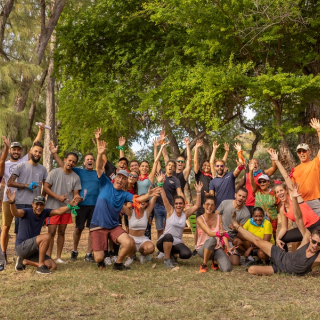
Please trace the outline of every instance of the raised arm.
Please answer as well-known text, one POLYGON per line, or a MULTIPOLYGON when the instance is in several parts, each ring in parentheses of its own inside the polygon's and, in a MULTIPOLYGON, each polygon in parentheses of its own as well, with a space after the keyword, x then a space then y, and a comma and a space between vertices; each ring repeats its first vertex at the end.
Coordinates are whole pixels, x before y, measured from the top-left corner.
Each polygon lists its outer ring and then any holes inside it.
POLYGON ((279 214, 281 219, 281 228, 277 236, 276 241, 277 245, 282 249, 284 250, 284 247, 285 243, 281 240, 283 236, 284 236, 288 229, 288 218, 284 215, 283 210, 283 208, 280 208, 279 214))
POLYGON ((250 184, 252 188, 254 194, 255 194, 258 188, 256 183, 255 182, 253 174, 254 165, 252 161, 250 159, 249 166, 249 174, 250 184))
MULTIPOLYGON (((96 141, 96 145, 98 146, 98 141, 100 141, 101 133, 102 128, 101 130, 101 128, 97 128, 94 132, 96 141)), ((108 160, 106 155, 105 152, 102 156, 103 166, 107 163, 108 160)))
POLYGON ((20 209, 17 209, 15 202, 16 195, 16 191, 13 192, 13 194, 9 188, 8 187, 6 194, 9 201, 11 214, 16 217, 22 218, 24 215, 24 210, 20 209))
POLYGON ((228 156, 229 152, 229 143, 225 142, 224 144, 224 148, 225 152, 224 156, 222 160, 226 163, 227 161, 228 156))
MULTIPOLYGON (((165 134, 165 130, 162 130, 160 133, 160 143, 161 145, 165 143, 166 136, 165 134)), ((168 153, 166 148, 164 148, 163 147, 162 152, 164 159, 164 160, 166 164, 169 160, 169 158, 168 153)))
POLYGON ((214 165, 216 153, 218 148, 219 148, 220 145, 218 145, 217 141, 214 141, 213 144, 213 151, 210 158, 210 164, 212 176, 214 177, 216 176, 215 163, 214 165))
POLYGON ((240 161, 236 160, 237 164, 237 168, 234 170, 233 174, 235 178, 239 176, 241 172, 244 168, 245 162, 245 160, 242 154, 242 148, 240 143, 235 143, 235 145, 234 146, 237 151, 237 155, 239 160, 240 161))
POLYGON ((10 146, 10 143, 8 139, 4 136, 2 136, 2 138, 4 145, 4 150, 0 158, 0 178, 3 177, 5 169, 5 162, 8 155, 9 150, 10 146))
POLYGON ((118 148, 120 152, 119 157, 120 158, 121 158, 125 157, 124 150, 124 146, 126 142, 126 140, 124 136, 121 136, 118 140, 118 148))
POLYGON ((60 168, 62 168, 64 166, 64 162, 63 161, 58 155, 58 145, 54 146, 54 142, 52 141, 50 141, 49 144, 49 149, 51 153, 52 154, 54 159, 57 163, 60 168))
MULTIPOLYGON (((155 160, 158 156, 158 147, 160 144, 160 139, 161 138, 157 137, 155 138, 154 139, 154 158, 155 160)), ((155 173, 159 172, 161 170, 161 166, 159 161, 155 167, 155 173)), ((161 157, 161 154, 160 155, 161 157)))
MULTIPOLYGON (((318 138, 319 144, 320 146, 320 121, 318 119, 314 118, 312 118, 310 124, 311 127, 317 131, 318 138)), ((320 160, 320 150, 319 150, 317 155, 320 160)))
POLYGON ((149 175, 149 179, 152 184, 154 183, 154 178, 157 171, 158 164, 161 156, 162 151, 166 148, 165 147, 170 143, 169 141, 163 144, 162 144, 158 154, 157 155, 154 162, 151 173, 149 175))
POLYGON ((194 170, 195 174, 199 174, 198 173, 200 169, 199 162, 199 149, 203 144, 203 143, 202 139, 198 139, 196 143, 194 155, 194 170))
POLYGON ((150 216, 152 212, 152 210, 153 210, 158 196, 153 196, 150 201, 148 206, 146 210, 147 216, 148 220, 150 216))
POLYGON ((104 171, 104 166, 103 155, 105 154, 106 148, 106 142, 103 140, 97 140, 97 146, 98 152, 96 164, 96 169, 98 178, 100 178, 104 171))
POLYGON ((41 142, 43 137, 44 127, 45 124, 44 123, 40 123, 37 136, 36 137, 34 141, 33 142, 33 143, 37 141, 41 142))
MULTIPOLYGON (((271 158, 272 162, 272 166, 266 170, 265 169, 265 174, 267 174, 269 176, 273 175, 274 173, 277 169, 277 165, 271 158)), ((272 148, 269 148, 267 151, 270 155, 269 150, 270 152, 274 152, 276 151, 272 148)))
POLYGON ((185 136, 184 141, 186 147, 187 155, 186 162, 186 166, 183 172, 184 178, 187 181, 191 171, 192 167, 192 160, 191 153, 190 140, 187 136, 186 138, 185 136))
POLYGON ((195 205, 190 208, 186 210, 185 209, 185 214, 187 218, 195 212, 196 212, 197 209, 200 208, 201 204, 201 191, 203 187, 203 183, 201 182, 195 182, 195 189, 197 193, 196 201, 195 205))

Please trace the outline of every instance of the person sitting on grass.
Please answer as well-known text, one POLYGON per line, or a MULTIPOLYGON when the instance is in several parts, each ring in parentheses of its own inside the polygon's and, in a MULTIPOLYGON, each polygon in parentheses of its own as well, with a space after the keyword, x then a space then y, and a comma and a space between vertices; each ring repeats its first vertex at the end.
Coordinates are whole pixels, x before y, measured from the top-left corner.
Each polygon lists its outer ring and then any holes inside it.
POLYGON ((232 268, 231 262, 226 254, 223 249, 224 242, 227 245, 228 251, 231 255, 229 244, 227 239, 230 237, 226 234, 224 237, 224 232, 220 233, 220 215, 215 212, 215 202, 213 196, 207 196, 203 205, 205 213, 197 218, 197 230, 198 234, 197 247, 197 254, 203 259, 203 263, 200 267, 199 273, 203 273, 207 272, 207 265, 209 260, 212 260, 212 269, 217 270, 219 269, 223 272, 230 272, 232 268))
MULTIPOLYGON (((244 229, 250 232, 263 240, 268 241, 272 244, 276 244, 273 237, 273 231, 271 223, 265 217, 264 210, 260 207, 253 208, 253 213, 252 218, 247 220, 247 221, 243 226, 244 229)), ((257 251, 256 254, 261 261, 265 262, 271 258, 262 251, 262 250, 255 246, 252 242, 248 241, 239 233, 238 233, 237 237, 233 240, 233 244, 239 248, 237 250, 247 258, 252 255, 253 255, 253 251, 257 251)), ((254 261, 250 261, 251 264, 254 261)))
POLYGON ((301 244, 294 253, 285 252, 284 250, 274 245, 273 244, 258 237, 241 227, 236 220, 236 212, 233 213, 232 220, 232 225, 229 226, 242 235, 246 240, 252 242, 270 257, 274 265, 270 266, 251 266, 248 270, 249 274, 260 275, 272 275, 278 272, 282 272, 288 274, 297 275, 301 276, 311 272, 313 268, 320 264, 320 228, 314 229, 312 233, 304 226, 302 215, 297 199, 300 195, 298 192, 298 186, 294 183, 292 190, 292 200, 295 219, 298 227, 303 237, 301 244))
MULTIPOLYGON (((181 196, 176 196, 173 201, 174 205, 171 206, 165 192, 163 188, 161 188, 161 194, 166 211, 168 216, 164 233, 160 237, 157 243, 157 247, 160 252, 164 253, 164 263, 166 267, 170 268, 174 267, 173 263, 176 263, 175 254, 179 255, 179 258, 184 259, 189 259, 192 254, 191 250, 182 242, 182 237, 184 229, 186 225, 186 219, 196 211, 200 207, 201 203, 201 192, 203 185, 200 181, 199 183, 195 183, 195 188, 197 192, 196 204, 190 208, 184 211, 185 205, 185 199, 181 196)), ((160 186, 164 183, 158 183, 158 186, 160 186)))
POLYGON ((26 265, 37 267, 36 272, 40 274, 50 274, 52 270, 56 269, 56 263, 46 253, 50 244, 51 238, 50 233, 40 234, 43 223, 47 217, 64 214, 70 210, 73 210, 82 199, 80 196, 76 196, 72 201, 67 200, 69 202, 68 206, 61 207, 57 209, 45 209, 45 196, 39 195, 33 199, 32 208, 17 209, 15 204, 16 194, 16 190, 12 193, 9 188, 7 191, 7 196, 9 200, 11 213, 15 217, 21 218, 16 239, 15 249, 17 256, 15 268, 16 271, 23 271, 26 265))

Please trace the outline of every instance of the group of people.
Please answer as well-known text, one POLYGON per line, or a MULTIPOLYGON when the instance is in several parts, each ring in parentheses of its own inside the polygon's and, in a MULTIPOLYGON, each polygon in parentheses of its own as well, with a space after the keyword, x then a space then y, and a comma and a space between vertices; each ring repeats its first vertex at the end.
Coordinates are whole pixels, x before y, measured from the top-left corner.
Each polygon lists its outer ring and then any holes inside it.
MULTIPOLYGON (((3 136, 4 150, 0 159, 0 177, 5 188, 2 206, 2 222, 0 264, 0 271, 4 270, 6 261, 10 227, 14 216, 16 239, 15 247, 16 255, 15 270, 22 271, 28 265, 36 267, 38 273, 47 274, 63 262, 62 253, 67 225, 72 223, 72 213, 76 223, 73 235, 73 247, 70 260, 75 261, 78 257, 78 245, 85 227, 90 228, 85 261, 96 262, 100 270, 111 264, 115 270, 128 270, 139 252, 139 261, 144 264, 158 248, 157 258, 164 259, 164 265, 168 268, 174 268, 179 259, 188 259, 195 255, 202 257, 199 273, 208 272, 209 261, 213 270, 230 272, 233 265, 246 264, 249 273, 259 275, 269 275, 279 272, 301 275, 311 271, 314 266, 320 263, 320 151, 315 159, 310 162, 310 147, 304 143, 297 145, 297 154, 301 163, 288 174, 278 159, 278 153, 272 149, 268 150, 273 166, 263 172, 257 159, 249 160, 248 170, 236 185, 236 179, 247 166, 240 143, 235 144, 238 157, 236 169, 230 173, 226 165, 229 149, 228 143, 224 144, 225 154, 223 159, 215 159, 219 146, 217 142, 213 142, 213 151, 209 160, 199 162, 199 150, 203 144, 202 140, 196 140, 193 163, 195 178, 194 188, 196 192, 194 205, 187 204, 184 192, 192 167, 190 140, 185 138, 186 155, 170 161, 166 148, 168 144, 164 131, 154 141, 154 162, 151 166, 148 161, 127 160, 124 153, 125 138, 120 136, 118 149, 121 155, 115 167, 106 156, 106 142, 101 139, 101 128, 95 131, 97 159, 92 152, 83 156, 83 168, 77 167, 78 153, 68 152, 62 161, 58 155, 58 147, 51 141, 49 148, 58 167, 48 172, 39 162, 43 152, 42 138, 44 127, 41 123, 37 136, 29 153, 21 158, 22 145, 18 142, 10 142, 3 136), (187 218, 196 214, 195 248, 193 252, 182 240, 187 218), (285 182, 271 189, 271 177, 278 168, 285 182), (156 246, 151 240, 151 226, 154 218, 157 235, 156 246), (57 237, 57 251, 55 260, 51 259, 56 233, 57 237), (287 244, 301 242, 289 252, 287 244), (44 222, 48 228, 48 233, 40 233, 44 222), (161 170, 160 159, 163 155, 166 167, 161 170), (288 230, 289 219, 295 224, 295 228, 288 230), (281 229, 277 231, 278 217, 281 216, 281 229)), ((320 141, 320 121, 312 118, 311 125, 317 132, 320 141)))

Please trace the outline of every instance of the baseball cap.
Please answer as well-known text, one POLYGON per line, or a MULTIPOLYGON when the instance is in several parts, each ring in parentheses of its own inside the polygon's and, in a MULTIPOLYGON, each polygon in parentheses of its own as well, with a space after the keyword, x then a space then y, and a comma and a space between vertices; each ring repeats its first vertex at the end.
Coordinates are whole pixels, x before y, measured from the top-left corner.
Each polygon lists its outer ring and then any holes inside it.
POLYGON ((22 147, 22 145, 18 142, 12 142, 10 146, 10 148, 17 147, 23 148, 22 147))
POLYGON ((125 157, 123 157, 119 159, 118 162, 123 160, 126 161, 128 167, 129 163, 129 160, 125 157))
POLYGON ((45 204, 46 200, 44 196, 40 195, 36 196, 33 200, 33 203, 41 203, 45 204))
POLYGON ((119 170, 117 173, 117 175, 121 175, 120 174, 125 176, 128 177, 129 177, 129 173, 125 170, 119 170))
POLYGON ((299 149, 302 149, 307 151, 311 149, 309 148, 308 144, 304 143, 302 143, 298 145, 296 149, 297 152, 299 149))
POLYGON ((262 175, 258 177, 258 182, 261 178, 262 179, 269 181, 270 179, 266 174, 262 174, 262 175))

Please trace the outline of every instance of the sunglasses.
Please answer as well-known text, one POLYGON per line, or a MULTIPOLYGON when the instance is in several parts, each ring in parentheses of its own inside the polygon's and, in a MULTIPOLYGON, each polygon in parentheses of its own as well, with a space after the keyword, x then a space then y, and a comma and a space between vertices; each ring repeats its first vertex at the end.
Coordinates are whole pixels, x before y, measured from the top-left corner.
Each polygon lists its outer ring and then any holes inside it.
POLYGON ((298 155, 299 154, 303 153, 307 153, 307 150, 302 149, 298 149, 300 150, 297 150, 298 155))
POLYGON ((221 167, 219 168, 224 168, 224 165, 216 165, 217 168, 221 167))
POLYGON ((129 177, 138 178, 138 175, 130 174, 129 173, 129 177))
POLYGON ((320 242, 315 241, 317 240, 311 239, 311 243, 315 245, 316 244, 319 248, 320 246, 320 242))
POLYGON ((183 205, 185 203, 181 202, 175 202, 175 205, 183 205))
POLYGON ((206 204, 206 203, 203 205, 210 207, 215 207, 215 204, 206 204))
POLYGON ((178 160, 175 162, 180 163, 185 163, 185 161, 183 160, 178 160))
POLYGON ((267 183, 267 181, 265 180, 259 180, 259 184, 263 183, 267 183))

